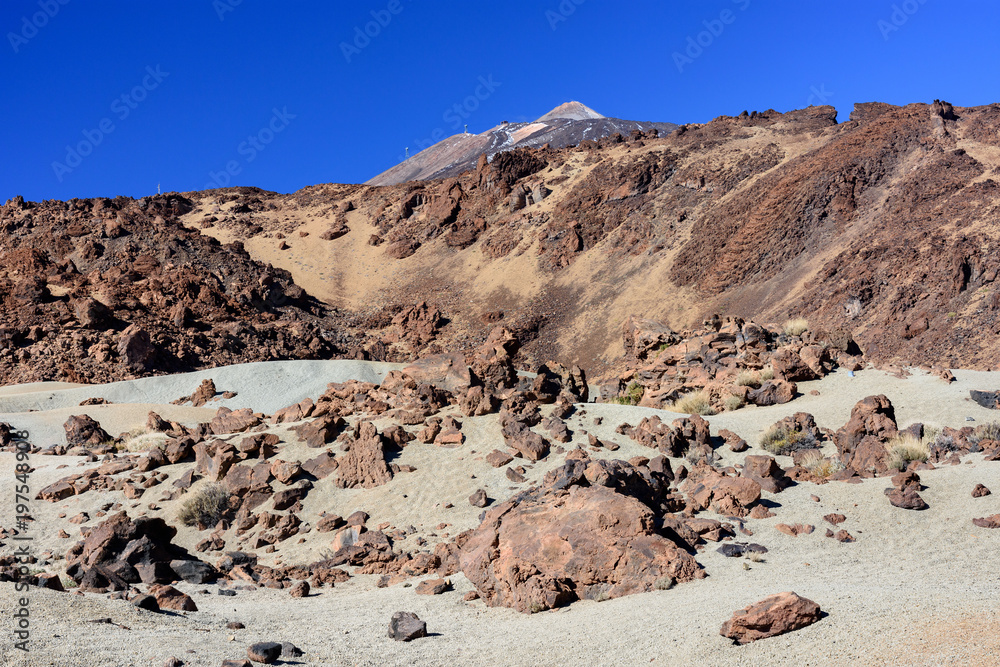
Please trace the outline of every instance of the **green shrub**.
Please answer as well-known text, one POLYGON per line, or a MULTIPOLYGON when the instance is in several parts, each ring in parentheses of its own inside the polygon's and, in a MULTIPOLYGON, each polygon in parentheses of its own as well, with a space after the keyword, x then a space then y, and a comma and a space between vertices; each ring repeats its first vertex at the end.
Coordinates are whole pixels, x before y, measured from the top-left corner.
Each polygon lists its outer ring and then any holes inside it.
POLYGON ((207 527, 215 526, 229 511, 231 494, 222 484, 211 483, 192 491, 190 496, 182 505, 178 514, 178 519, 186 526, 200 525, 207 527))
POLYGON ((817 448, 818 444, 815 438, 810 434, 780 426, 776 424, 771 427, 762 435, 760 445, 764 450, 776 455, 788 455, 795 451, 817 448))
POLYGON ((644 387, 640 384, 634 381, 628 385, 623 396, 614 397, 611 402, 622 405, 638 405, 642 398, 644 393, 644 387))

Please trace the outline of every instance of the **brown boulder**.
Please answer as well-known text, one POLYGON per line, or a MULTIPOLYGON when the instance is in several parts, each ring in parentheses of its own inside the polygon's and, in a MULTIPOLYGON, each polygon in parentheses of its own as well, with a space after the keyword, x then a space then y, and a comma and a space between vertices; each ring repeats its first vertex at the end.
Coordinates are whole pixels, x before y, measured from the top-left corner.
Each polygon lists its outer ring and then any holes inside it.
POLYGON ((217 435, 232 433, 243 432, 261 423, 260 416, 254 413, 251 408, 245 408, 234 411, 226 407, 220 407, 210 423, 211 432, 217 435))
POLYGON ((995 514, 990 516, 982 518, 973 518, 972 523, 978 527, 991 529, 1000 528, 1000 514, 995 514))
POLYGON ((795 396, 797 391, 797 387, 795 383, 778 379, 773 381, 764 382, 758 389, 748 392, 747 399, 749 403, 759 406, 765 406, 782 404, 790 402, 795 396))
POLYGON ((835 442, 843 460, 847 461, 851 459, 855 450, 866 436, 871 436, 883 443, 895 437, 898 431, 895 419, 893 406, 887 397, 883 395, 865 397, 852 408, 851 416, 847 424, 837 431, 834 437, 835 442))
POLYGON ((514 458, 508 453, 500 450, 494 449, 491 453, 486 456, 486 462, 496 469, 504 466, 511 462, 514 458))
POLYGON ((338 474, 336 485, 340 488, 353 488, 357 487, 372 488, 387 483, 393 475, 385 459, 385 442, 372 422, 362 422, 356 427, 354 439, 347 454, 339 459, 338 474))
POLYGON ((155 355, 156 351, 151 342, 149 333, 137 325, 133 324, 124 330, 119 337, 117 344, 117 350, 120 356, 127 366, 133 369, 142 370, 149 367, 155 355))
POLYGON ((786 476, 773 457, 765 455, 749 455, 745 457, 741 475, 758 483, 762 489, 772 493, 777 493, 790 486, 792 482, 786 476))
POLYGON ((87 415, 73 415, 64 424, 68 446, 92 447, 113 439, 101 426, 98 422, 87 415))
POLYGON ((418 382, 431 384, 446 390, 457 396, 463 395, 469 390, 472 380, 469 367, 460 353, 444 353, 421 358, 401 371, 418 382))
POLYGON ((197 389, 190 395, 190 401, 193 407, 199 407, 203 406, 216 395, 217 391, 214 382, 211 378, 207 378, 202 381, 197 389))
POLYGON ((821 611, 818 604, 793 592, 785 592, 770 596, 735 613, 731 619, 725 622, 720 630, 720 634, 733 640, 740 645, 800 629, 814 623, 821 618, 821 611))
POLYGON ((990 495, 991 491, 987 487, 980 483, 977 483, 972 492, 972 497, 976 498, 983 497, 990 495))
POLYGON ((771 365, 777 378, 790 382, 808 381, 818 379, 819 375, 803 361, 799 354, 787 348, 783 348, 774 352, 771 358, 771 365))
POLYGON ((487 513, 483 521, 463 545, 460 560, 462 569, 489 606, 509 606, 527 614, 567 604, 575 599, 607 599, 668 586, 670 581, 683 582, 704 576, 692 556, 656 532, 653 512, 637 499, 620 494, 606 487, 572 486, 568 492, 537 493, 508 500, 487 513))
POLYGON ((157 603, 160 609, 169 609, 177 611, 198 611, 197 606, 191 597, 169 585, 153 585, 149 590, 149 594, 155 597, 157 603))

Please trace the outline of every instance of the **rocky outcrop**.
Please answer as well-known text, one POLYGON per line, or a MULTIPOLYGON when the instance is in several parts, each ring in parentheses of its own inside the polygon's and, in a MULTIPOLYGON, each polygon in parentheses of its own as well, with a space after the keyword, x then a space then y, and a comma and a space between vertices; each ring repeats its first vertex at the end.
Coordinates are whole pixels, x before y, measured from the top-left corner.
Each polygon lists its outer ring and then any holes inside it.
POLYGON ((724 623, 719 634, 731 639, 737 644, 744 644, 794 631, 815 623, 823 616, 818 604, 793 592, 785 592, 769 596, 760 601, 734 613, 733 617, 724 623))
POLYGON ((341 488, 370 488, 384 484, 391 480, 393 475, 385 459, 386 442, 371 421, 362 422, 356 427, 353 440, 346 455, 338 458, 336 485, 341 488))

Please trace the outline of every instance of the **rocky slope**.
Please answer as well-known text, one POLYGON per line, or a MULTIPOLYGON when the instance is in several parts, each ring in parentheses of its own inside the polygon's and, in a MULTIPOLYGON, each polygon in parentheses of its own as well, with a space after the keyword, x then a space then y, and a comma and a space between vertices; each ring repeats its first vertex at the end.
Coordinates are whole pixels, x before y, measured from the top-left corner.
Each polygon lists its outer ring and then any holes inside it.
POLYGON ((552 358, 586 367, 593 378, 622 370, 621 324, 632 314, 660 321, 673 330, 693 329, 714 313, 765 323, 805 316, 814 332, 845 330, 874 363, 980 368, 997 367, 1000 293, 996 287, 1000 153, 1000 105, 964 109, 937 102, 899 107, 877 103, 857 105, 847 121, 838 124, 833 107, 815 107, 786 113, 756 112, 683 127, 665 138, 639 132, 561 149, 521 149, 505 152, 454 178, 381 187, 320 185, 289 195, 252 194, 238 213, 217 193, 188 193, 195 208, 182 219, 225 241, 242 240, 250 255, 287 269, 310 293, 327 302, 388 317, 421 299, 441 310, 441 334, 455 347, 469 349, 499 320, 520 335, 526 365, 552 358))

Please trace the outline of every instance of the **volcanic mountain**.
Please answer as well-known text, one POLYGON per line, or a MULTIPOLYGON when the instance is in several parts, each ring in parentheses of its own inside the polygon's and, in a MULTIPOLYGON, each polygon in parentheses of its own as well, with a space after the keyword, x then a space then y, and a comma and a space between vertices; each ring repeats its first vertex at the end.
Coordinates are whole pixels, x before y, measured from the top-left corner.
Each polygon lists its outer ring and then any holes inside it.
POLYGON ((1000 366, 1000 252, 1000 105, 962 108, 936 101, 932 104, 858 104, 844 123, 832 107, 746 113, 682 127, 666 136, 637 130, 563 148, 524 146, 478 158, 472 168, 455 176, 390 185, 315 185, 287 195, 247 188, 169 194, 141 200, 80 200, 34 204, 16 198, 1 208, 4 312, 0 358, 5 382, 50 379, 90 381, 192 369, 256 359, 355 357, 400 362, 440 351, 473 351, 500 324, 522 341, 517 362, 523 369, 551 360, 581 365, 594 377, 621 377, 625 356, 621 326, 634 314, 679 332, 699 327, 712 315, 764 323, 807 317, 811 331, 850 335, 870 363, 988 369, 1000 366))
POLYGON ((618 133, 626 136, 636 130, 645 132, 655 127, 662 136, 676 129, 677 124, 662 122, 638 122, 605 117, 584 104, 575 101, 562 104, 532 122, 511 123, 505 122, 480 134, 457 134, 442 140, 392 168, 366 181, 367 185, 390 185, 413 180, 428 180, 453 176, 474 168, 480 156, 485 154, 489 161, 499 152, 521 147, 539 147, 546 144, 555 149, 577 144, 585 139, 596 140, 618 133))

